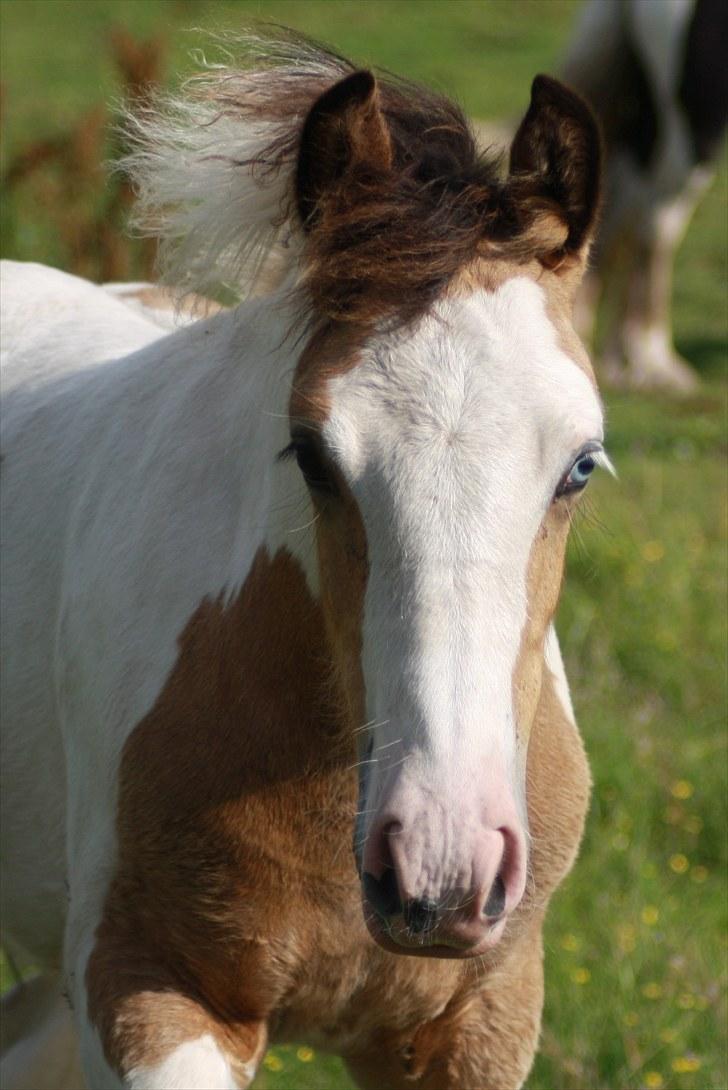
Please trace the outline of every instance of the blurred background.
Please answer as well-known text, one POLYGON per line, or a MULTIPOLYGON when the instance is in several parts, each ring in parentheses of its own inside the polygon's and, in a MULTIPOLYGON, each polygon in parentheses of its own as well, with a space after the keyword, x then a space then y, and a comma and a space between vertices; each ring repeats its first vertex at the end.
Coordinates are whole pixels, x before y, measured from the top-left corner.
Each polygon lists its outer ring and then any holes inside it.
MULTIPOLYGON (((723 153, 716 182, 701 204, 677 257, 673 308, 676 346, 701 375, 700 391, 688 397, 606 391, 608 448, 620 477, 595 480, 574 529, 558 623, 578 718, 592 763, 595 790, 580 861, 552 903, 546 926, 546 1004, 541 1048, 527 1085, 532 1090, 722 1089, 728 1086, 726 1055, 726 636, 726 273, 728 242, 726 161, 723 153)), ((2 153, 2 257, 48 263, 99 281, 153 277, 154 246, 126 238, 124 224, 132 196, 121 181, 109 178, 103 163, 119 152, 112 128, 114 100, 125 94, 145 94, 150 84, 175 85, 195 68, 190 53, 204 44, 204 28, 235 28, 262 19, 298 27, 364 64, 378 64, 452 94, 476 119, 511 121, 526 109, 531 78, 539 71, 558 73, 580 0, 269 0, 2 0, 2 153)), ((255 1085, 268 1090, 348 1090, 351 1084, 339 1061, 301 1044, 270 1051, 255 1085)))

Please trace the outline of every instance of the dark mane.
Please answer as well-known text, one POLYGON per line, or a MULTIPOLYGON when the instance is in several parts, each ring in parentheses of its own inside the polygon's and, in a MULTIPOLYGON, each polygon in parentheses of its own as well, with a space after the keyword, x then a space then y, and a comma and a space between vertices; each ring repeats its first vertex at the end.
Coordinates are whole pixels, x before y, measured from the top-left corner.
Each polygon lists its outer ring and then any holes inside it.
POLYGON ((566 239, 563 211, 541 183, 534 185, 535 168, 504 180, 500 170, 500 156, 480 152, 462 110, 444 96, 385 72, 377 75, 377 103, 389 129, 392 161, 384 166, 352 164, 327 194, 319 213, 303 232, 296 200, 296 168, 302 132, 314 103, 356 70, 348 60, 301 36, 287 32, 274 43, 250 35, 240 40, 247 50, 248 69, 215 68, 189 81, 187 98, 169 99, 131 117, 126 128, 134 150, 125 163, 140 191, 141 213, 136 222, 161 237, 167 278, 191 291, 207 292, 214 283, 236 284, 243 295, 276 246, 284 266, 304 268, 302 281, 317 320, 408 322, 425 312, 461 270, 480 255, 526 261, 538 254, 534 225, 544 214, 551 217, 550 247, 558 248, 566 239))
POLYGON ((499 170, 499 159, 479 152, 463 112, 447 99, 417 85, 387 75, 378 80, 380 105, 392 138, 393 163, 390 171, 353 171, 346 174, 309 235, 311 265, 306 279, 318 312, 339 320, 358 321, 374 314, 407 323, 426 311, 458 272, 487 248, 487 240, 501 249, 507 240, 520 257, 523 248, 513 244, 519 228, 509 204, 499 170))

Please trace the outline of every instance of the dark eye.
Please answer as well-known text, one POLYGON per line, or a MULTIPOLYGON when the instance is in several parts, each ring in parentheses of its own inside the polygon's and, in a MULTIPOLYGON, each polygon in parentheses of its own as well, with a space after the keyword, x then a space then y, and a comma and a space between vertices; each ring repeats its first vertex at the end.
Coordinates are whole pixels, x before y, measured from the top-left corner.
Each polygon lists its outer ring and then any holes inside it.
POLYGON ((584 450, 580 453, 565 476, 561 480, 555 493, 557 497, 576 492, 584 488, 598 463, 599 449, 594 448, 584 450))
POLYGON ((280 458, 295 457, 300 470, 308 486, 316 492, 331 494, 336 493, 336 486, 316 438, 308 435, 295 435, 287 448, 281 452, 280 458))

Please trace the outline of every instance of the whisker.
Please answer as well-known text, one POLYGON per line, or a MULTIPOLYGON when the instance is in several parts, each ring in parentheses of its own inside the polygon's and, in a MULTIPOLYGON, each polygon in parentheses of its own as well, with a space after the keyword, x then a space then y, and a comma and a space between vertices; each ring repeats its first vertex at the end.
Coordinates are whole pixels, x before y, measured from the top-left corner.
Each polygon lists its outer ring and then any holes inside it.
POLYGON ((384 720, 378 721, 374 719, 353 730, 355 736, 369 730, 373 730, 385 726, 389 724, 390 720, 384 720))
POLYGON ((373 752, 376 752, 380 750, 386 749, 401 743, 403 739, 401 738, 394 741, 382 744, 374 748, 373 752))
POLYGON ((305 530, 309 528, 317 522, 320 516, 320 512, 318 510, 309 522, 301 526, 290 529, 286 531, 288 534, 292 534, 300 532, 305 530))
POLYGON ((356 769, 364 765, 378 763, 379 758, 365 758, 351 765, 346 767, 345 771, 356 769))

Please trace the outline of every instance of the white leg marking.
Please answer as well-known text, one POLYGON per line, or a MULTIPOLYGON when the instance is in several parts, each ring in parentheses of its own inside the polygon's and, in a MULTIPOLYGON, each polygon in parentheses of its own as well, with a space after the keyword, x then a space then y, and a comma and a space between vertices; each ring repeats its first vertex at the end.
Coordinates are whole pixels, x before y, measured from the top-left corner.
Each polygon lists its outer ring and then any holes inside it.
POLYGON ((126 1083, 130 1090, 238 1090, 238 1084, 234 1081, 229 1063, 211 1035, 205 1035, 195 1040, 187 1042, 179 1046, 161 1063, 152 1067, 139 1067, 129 1072, 126 1083))

